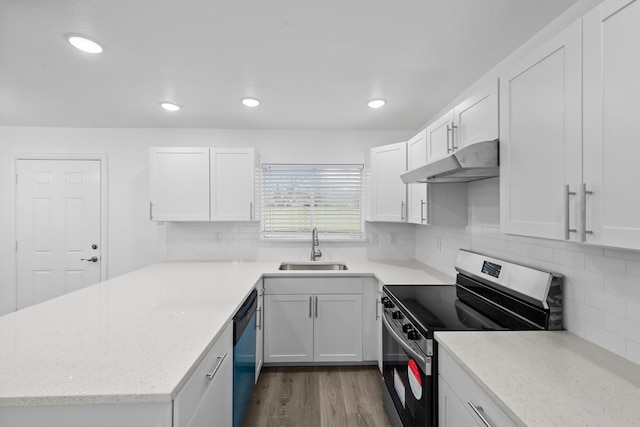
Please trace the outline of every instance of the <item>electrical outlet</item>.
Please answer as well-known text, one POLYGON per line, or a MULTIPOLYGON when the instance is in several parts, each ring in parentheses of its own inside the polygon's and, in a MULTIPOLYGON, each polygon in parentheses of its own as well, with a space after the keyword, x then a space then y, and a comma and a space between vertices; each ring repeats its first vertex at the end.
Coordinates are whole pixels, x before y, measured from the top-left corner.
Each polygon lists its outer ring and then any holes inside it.
POLYGON ((215 233, 214 237, 215 243, 220 244, 222 243, 223 237, 222 233, 215 233))
POLYGON ((436 245, 437 251, 441 251, 442 250, 442 246, 441 237, 436 237, 436 245))
POLYGON ((397 234, 395 233, 390 233, 389 236, 389 243, 392 245, 396 245, 397 243, 397 234))

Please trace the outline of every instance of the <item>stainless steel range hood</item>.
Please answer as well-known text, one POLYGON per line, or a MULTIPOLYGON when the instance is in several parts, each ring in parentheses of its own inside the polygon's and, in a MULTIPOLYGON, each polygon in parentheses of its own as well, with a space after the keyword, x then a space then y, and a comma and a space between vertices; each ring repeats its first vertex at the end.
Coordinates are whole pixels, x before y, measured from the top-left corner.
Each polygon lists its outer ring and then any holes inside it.
POLYGON ((468 182, 499 176, 499 139, 474 143, 459 149, 446 157, 429 163, 400 175, 403 183, 439 183, 468 182))

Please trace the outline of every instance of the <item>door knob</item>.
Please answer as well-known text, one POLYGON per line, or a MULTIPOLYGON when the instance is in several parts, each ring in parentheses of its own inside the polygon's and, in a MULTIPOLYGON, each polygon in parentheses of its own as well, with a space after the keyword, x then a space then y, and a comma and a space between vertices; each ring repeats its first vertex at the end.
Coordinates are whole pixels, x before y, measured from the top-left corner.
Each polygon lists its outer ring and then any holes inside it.
POLYGON ((94 263, 98 261, 99 258, 96 256, 94 256, 88 259, 82 259, 80 260, 85 261, 94 262, 94 263))

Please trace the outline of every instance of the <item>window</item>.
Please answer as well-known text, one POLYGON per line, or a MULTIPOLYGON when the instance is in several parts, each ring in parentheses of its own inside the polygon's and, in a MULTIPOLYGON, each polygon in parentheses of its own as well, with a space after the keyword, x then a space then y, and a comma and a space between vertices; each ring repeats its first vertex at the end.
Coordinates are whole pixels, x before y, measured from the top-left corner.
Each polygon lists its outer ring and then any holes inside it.
POLYGON ((282 164, 262 164, 262 238, 308 238, 312 227, 316 226, 324 238, 349 239, 358 239, 363 237, 363 165, 324 165, 282 164))

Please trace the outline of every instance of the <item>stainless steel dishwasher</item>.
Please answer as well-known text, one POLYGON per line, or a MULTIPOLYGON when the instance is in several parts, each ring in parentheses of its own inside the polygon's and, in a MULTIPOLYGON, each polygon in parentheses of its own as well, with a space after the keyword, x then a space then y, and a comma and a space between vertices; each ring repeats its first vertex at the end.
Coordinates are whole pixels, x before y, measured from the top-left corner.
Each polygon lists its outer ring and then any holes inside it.
POLYGON ((239 309, 233 319, 233 333, 234 337, 233 341, 234 345, 233 350, 233 427, 241 427, 248 404, 250 400, 255 381, 256 343, 256 323, 257 291, 254 289, 239 309))

